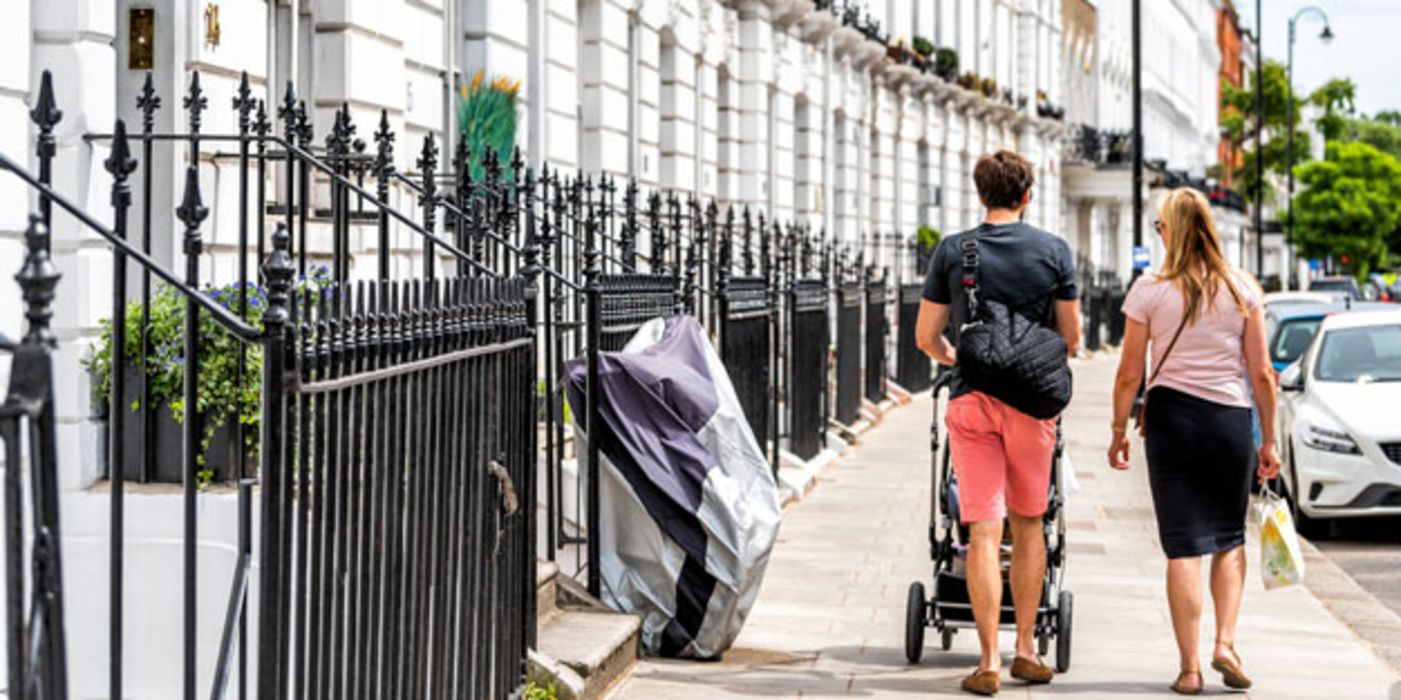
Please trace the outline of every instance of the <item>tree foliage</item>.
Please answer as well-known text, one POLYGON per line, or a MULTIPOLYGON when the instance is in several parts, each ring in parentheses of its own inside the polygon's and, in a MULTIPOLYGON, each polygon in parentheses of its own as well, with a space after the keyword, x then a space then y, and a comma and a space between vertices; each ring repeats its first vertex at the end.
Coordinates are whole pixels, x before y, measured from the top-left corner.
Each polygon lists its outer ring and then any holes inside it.
POLYGON ((1349 118, 1355 111, 1354 103, 1356 87, 1350 78, 1333 78, 1318 88, 1309 96, 1308 101, 1322 109, 1324 113, 1316 119, 1315 123, 1326 142, 1341 139, 1344 135, 1349 124, 1349 118))
POLYGON ((1388 251, 1387 240, 1401 222, 1401 161, 1367 143, 1334 141, 1327 144, 1325 160, 1306 163, 1298 168, 1297 175, 1303 189, 1295 196, 1293 241, 1302 256, 1310 258, 1333 257, 1352 273, 1362 275, 1385 264, 1388 251))
POLYGON ((1401 160, 1401 114, 1396 122, 1387 121, 1383 116, 1386 112, 1382 112, 1371 119, 1361 118, 1349 119, 1344 139, 1366 143, 1401 160))
POLYGON ((1226 136, 1244 149, 1242 165, 1232 174, 1237 190, 1245 199, 1253 201, 1257 188, 1262 188, 1263 200, 1274 201, 1275 193, 1269 182, 1269 174, 1284 176, 1289 170, 1287 136, 1291 127, 1295 133, 1294 164, 1307 160, 1310 145, 1309 132, 1299 129, 1300 120, 1298 107, 1305 97, 1296 95, 1296 110, 1291 121, 1289 111, 1289 89, 1285 67, 1278 62, 1266 60, 1261 69, 1263 120, 1261 156, 1256 152, 1254 138, 1256 131, 1255 74, 1251 71, 1247 87, 1239 88, 1222 81, 1222 100, 1225 110, 1221 123, 1226 136), (1267 176, 1263 185, 1257 182, 1255 172, 1257 156, 1261 158, 1267 176))

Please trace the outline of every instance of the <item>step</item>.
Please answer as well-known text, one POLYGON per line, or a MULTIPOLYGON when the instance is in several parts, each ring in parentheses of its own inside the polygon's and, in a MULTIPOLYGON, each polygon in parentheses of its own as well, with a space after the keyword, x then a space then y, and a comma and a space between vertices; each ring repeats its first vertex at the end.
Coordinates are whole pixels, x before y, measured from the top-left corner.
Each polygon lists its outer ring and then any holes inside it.
MULTIPOLYGON (((537 645, 539 654, 562 667, 582 681, 582 687, 570 689, 570 695, 579 700, 602 698, 614 685, 625 677, 638 658, 640 621, 636 616, 606 611, 566 608, 561 608, 548 619, 541 622, 537 645)), ((549 663, 538 663, 540 667, 548 669, 549 663)))
POLYGON ((537 624, 541 626, 558 612, 558 590, 557 583, 559 572, 558 566, 552 562, 540 561, 537 564, 537 624))

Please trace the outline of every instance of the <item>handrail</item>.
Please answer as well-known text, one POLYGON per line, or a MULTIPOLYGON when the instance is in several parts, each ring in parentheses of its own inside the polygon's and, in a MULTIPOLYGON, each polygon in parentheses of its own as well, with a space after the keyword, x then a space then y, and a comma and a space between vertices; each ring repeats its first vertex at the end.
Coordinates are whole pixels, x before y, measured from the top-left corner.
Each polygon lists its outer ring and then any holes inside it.
MULTIPOLYGON (((416 233, 444 249, 460 261, 467 263, 481 273, 494 275, 495 271, 475 260, 468 254, 428 231, 393 207, 379 201, 378 196, 338 173, 309 150, 290 143, 283 137, 271 134, 267 135, 250 134, 245 136, 239 135, 201 135, 197 137, 200 141, 237 142, 246 139, 250 141, 265 141, 281 146, 284 150, 331 178, 335 182, 346 187, 352 192, 373 203, 374 207, 385 212, 416 233)), ((190 134, 154 134, 132 134, 127 137, 133 140, 152 140, 185 141, 197 138, 190 134)), ((84 137, 89 140, 100 140, 113 138, 111 134, 89 134, 84 137)))
MULTIPOLYGON (((482 233, 489 239, 505 247, 509 252, 519 255, 524 255, 524 250, 492 231, 483 229, 482 233)), ((424 194, 422 186, 414 182, 402 172, 396 171, 391 174, 394 179, 407 186, 414 193, 421 196, 424 194)), ((452 215, 464 218, 471 218, 445 198, 437 198, 436 202, 452 215)))
POLYGON ((331 167, 309 152, 276 136, 260 137, 281 145, 290 153, 294 153, 304 162, 309 164, 352 192, 372 201, 377 208, 399 221, 413 231, 446 250, 460 261, 468 264, 481 273, 495 276, 495 271, 475 260, 468 254, 423 228, 401 212, 385 203, 379 201, 378 196, 361 187, 356 183, 334 171, 331 167))
POLYGON ((4 154, 0 154, 0 169, 8 170, 47 198, 72 215, 82 224, 105 239, 108 243, 136 261, 143 267, 210 312, 218 323, 240 340, 249 343, 260 341, 263 337, 262 331, 247 323, 236 315, 213 300, 210 296, 188 286, 147 254, 132 246, 90 215, 55 191, 52 187, 41 182, 4 154))

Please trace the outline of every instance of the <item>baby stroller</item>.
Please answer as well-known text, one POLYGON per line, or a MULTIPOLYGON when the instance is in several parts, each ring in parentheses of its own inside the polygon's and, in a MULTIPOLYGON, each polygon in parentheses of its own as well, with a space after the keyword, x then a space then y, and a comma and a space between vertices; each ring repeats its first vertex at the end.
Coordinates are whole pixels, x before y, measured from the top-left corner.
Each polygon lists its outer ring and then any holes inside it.
MULTIPOLYGON (((956 480, 951 469, 948 445, 941 450, 937 399, 940 391, 947 388, 952 374, 943 370, 933 385, 934 419, 931 425, 931 442, 933 493, 929 533, 934 570, 932 595, 927 595, 923 581, 912 582, 908 592, 906 630, 906 657, 915 664, 922 658, 926 627, 939 630, 942 650, 951 649, 953 636, 959 629, 975 627, 965 576, 968 528, 960 522, 956 480)), ((1052 638, 1056 642, 1055 667, 1059 673, 1070 668, 1072 628, 1073 594, 1063 588, 1066 548, 1064 505, 1064 482, 1060 464, 1063 444, 1058 423, 1049 490, 1048 508, 1042 521, 1048 559, 1035 631, 1039 654, 1047 656, 1052 638)), ((1004 538, 1001 556, 1003 587, 1000 627, 1014 629, 1014 611, 1008 577, 1010 542, 1004 538)))

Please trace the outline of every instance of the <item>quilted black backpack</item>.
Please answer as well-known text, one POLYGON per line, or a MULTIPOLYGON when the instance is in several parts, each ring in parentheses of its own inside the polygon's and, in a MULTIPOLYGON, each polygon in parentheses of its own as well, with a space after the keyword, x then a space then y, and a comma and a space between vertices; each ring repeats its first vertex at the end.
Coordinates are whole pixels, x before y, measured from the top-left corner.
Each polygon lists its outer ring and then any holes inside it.
POLYGON ((971 388, 989 395, 1032 417, 1045 420, 1059 415, 1071 401, 1072 379, 1067 357, 1067 346, 1058 333, 997 301, 980 299, 978 244, 976 234, 969 233, 962 242, 963 271, 961 281, 967 303, 967 322, 960 330, 957 346, 957 370, 961 379, 971 388))

